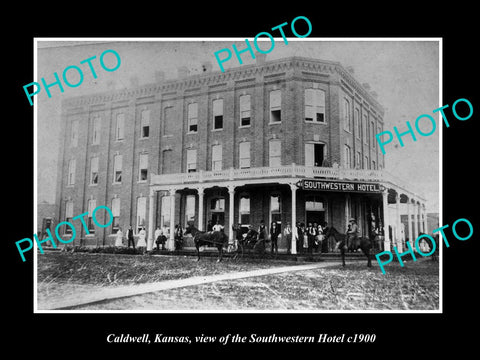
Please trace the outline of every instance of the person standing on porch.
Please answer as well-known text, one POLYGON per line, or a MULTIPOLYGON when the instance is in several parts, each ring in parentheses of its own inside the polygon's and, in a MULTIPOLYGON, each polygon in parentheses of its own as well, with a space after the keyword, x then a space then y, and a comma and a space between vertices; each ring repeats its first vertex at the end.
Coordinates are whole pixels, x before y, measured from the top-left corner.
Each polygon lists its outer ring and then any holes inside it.
POLYGON ((223 225, 220 224, 218 220, 217 220, 216 224, 213 226, 212 230, 214 231, 223 232, 224 228, 223 225))
POLYGON ((323 228, 321 224, 317 224, 319 225, 316 228, 316 234, 315 238, 316 252, 324 252, 324 233, 323 228))
POLYGON ((296 233, 297 238, 296 245, 296 249, 297 253, 300 253, 303 242, 303 231, 301 227, 301 223, 297 221, 296 225, 297 235, 296 233))
POLYGON ((119 228, 116 234, 116 236, 115 247, 119 247, 123 246, 123 233, 120 227, 119 228))
POLYGON ((131 225, 130 225, 127 231, 127 233, 128 249, 130 246, 130 242, 132 245, 134 250, 135 250, 135 246, 134 233, 131 225))
POLYGON ((183 232, 182 227, 178 224, 176 225, 175 226, 174 238, 175 246, 175 250, 181 250, 183 246, 183 232))
POLYGON ((146 232, 144 227, 142 227, 138 235, 138 240, 137 247, 140 248, 142 253, 144 253, 147 244, 146 243, 146 232))
POLYGON ((213 231, 213 227, 212 220, 208 220, 207 227, 207 232, 209 232, 213 231))
POLYGON ((266 236, 266 228, 264 222, 264 220, 261 220, 260 225, 258 231, 258 240, 265 240, 266 236))
POLYGON ((292 233, 292 230, 289 222, 287 222, 286 226, 283 232, 283 234, 287 244, 287 253, 290 254, 291 252, 292 233))
POLYGON ((308 223, 307 232, 307 244, 308 252, 311 253, 313 252, 314 242, 315 240, 316 230, 312 223, 308 223))
POLYGON ((279 228, 276 222, 274 220, 271 224, 270 232, 271 248, 271 253, 272 255, 275 249, 276 256, 278 253, 278 245, 277 243, 278 237, 280 233, 279 228))

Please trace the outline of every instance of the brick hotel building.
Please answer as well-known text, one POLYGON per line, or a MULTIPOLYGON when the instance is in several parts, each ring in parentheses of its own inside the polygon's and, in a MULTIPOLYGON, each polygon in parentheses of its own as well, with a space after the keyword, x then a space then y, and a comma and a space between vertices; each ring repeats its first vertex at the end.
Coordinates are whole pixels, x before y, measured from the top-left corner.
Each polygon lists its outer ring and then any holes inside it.
MULTIPOLYGON (((268 227, 273 221, 295 225, 297 221, 322 223, 326 221, 344 233, 349 217, 356 218, 362 236, 370 236, 375 227, 388 229, 384 246, 389 250, 393 244, 403 249, 400 233, 400 204, 407 204, 409 235, 427 230, 425 199, 408 184, 384 171, 384 158, 376 143, 375 135, 384 129, 384 110, 367 84, 359 84, 352 71, 335 62, 298 57, 269 61, 258 55, 256 64, 240 66, 221 73, 204 64, 204 73, 192 75, 184 68, 179 69, 177 79, 168 80, 158 71, 152 84, 140 86, 132 84, 131 88, 63 100, 61 117, 62 131, 56 206, 58 221, 68 221, 80 214, 88 212, 85 218, 90 234, 86 233, 80 221, 72 221, 76 229, 75 245, 112 245, 118 226, 125 232, 130 223, 137 232, 143 225, 151 242, 155 228, 180 224, 184 229, 189 220, 200 229, 206 229, 207 220, 224 224, 226 233, 233 239, 232 224, 253 225, 257 227, 262 219, 268 227), (101 205, 109 206, 114 216, 112 225, 106 228, 97 227, 92 220, 92 210, 101 205)), ((70 228, 65 226, 61 233, 65 240, 69 237, 70 228)), ((108 223, 108 215, 99 215, 99 223, 108 223)), ((283 238, 279 243, 280 252, 288 247, 283 238)), ((166 247, 173 249, 173 231, 166 247)), ((190 238, 185 246, 193 246, 190 238)))

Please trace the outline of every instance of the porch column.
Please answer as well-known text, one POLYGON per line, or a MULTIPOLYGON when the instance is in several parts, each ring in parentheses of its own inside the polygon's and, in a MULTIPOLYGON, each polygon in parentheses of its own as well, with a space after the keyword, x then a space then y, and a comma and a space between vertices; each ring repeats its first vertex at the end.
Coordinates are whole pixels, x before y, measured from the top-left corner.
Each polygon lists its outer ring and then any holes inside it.
POLYGON ((349 220, 350 196, 349 194, 345 194, 345 227, 344 232, 346 233, 347 228, 349 223, 349 220))
POLYGON ((409 198, 406 204, 407 204, 407 214, 408 218, 407 222, 408 226, 408 232, 409 242, 412 248, 414 248, 414 240, 412 232, 412 228, 411 209, 411 203, 409 198))
POLYGON ((198 229, 201 231, 203 231, 203 227, 204 221, 203 216, 204 218, 204 188, 202 187, 200 187, 197 189, 198 193, 198 197, 199 201, 198 208, 198 229))
POLYGON ((401 224, 400 203, 400 195, 397 193, 395 200, 396 200, 396 237, 395 242, 398 250, 402 252, 403 252, 403 247, 401 233, 401 224))
POLYGON ((234 223, 234 202, 235 186, 231 185, 228 186, 229 198, 229 232, 228 230, 229 236, 229 243, 233 243, 234 242, 232 225, 233 227, 234 223))
POLYGON ((426 207, 424 203, 422 208, 424 214, 423 223, 424 229, 424 233, 428 234, 428 227, 427 216, 426 207))
POLYGON ((292 195, 291 196, 292 207, 291 211, 292 215, 291 226, 292 231, 291 244, 291 254, 295 254, 297 253, 296 248, 296 243, 297 239, 296 238, 297 234, 296 223, 297 222, 296 217, 296 191, 298 187, 294 184, 289 184, 290 186, 292 195))
POLYGON ((384 250, 386 251, 390 251, 391 249, 391 245, 390 247, 391 242, 389 234, 389 225, 388 202, 388 189, 386 189, 382 192, 383 204, 383 216, 384 238, 384 250))
POLYGON ((174 240, 175 218, 175 199, 176 189, 172 187, 169 191, 170 199, 170 230, 169 239, 167 240, 166 247, 169 250, 173 251, 175 247, 174 244, 174 240))
POLYGON ((154 203, 155 195, 156 191, 152 189, 150 191, 149 200, 149 204, 148 225, 148 234, 147 247, 147 251, 151 251, 153 246, 153 241, 154 241, 153 237, 154 227, 153 221, 154 223, 154 203))
POLYGON ((418 222, 418 209, 417 204, 418 203, 414 202, 413 210, 414 226, 414 241, 416 240, 419 235, 418 222))

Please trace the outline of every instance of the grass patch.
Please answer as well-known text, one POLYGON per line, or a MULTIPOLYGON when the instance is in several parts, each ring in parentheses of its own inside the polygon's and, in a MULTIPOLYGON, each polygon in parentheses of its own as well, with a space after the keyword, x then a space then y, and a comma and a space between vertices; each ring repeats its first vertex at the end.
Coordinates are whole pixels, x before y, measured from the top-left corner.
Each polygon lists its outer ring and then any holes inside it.
MULTIPOLYGON (((345 268, 335 263, 328 267, 211 283, 145 294, 77 308, 91 310, 99 309, 204 310, 421 310, 436 310, 439 305, 439 278, 438 263, 423 259, 415 262, 408 262, 404 268, 397 263, 389 263, 384 276, 375 262, 373 268, 367 268, 364 262, 349 262, 345 268)), ((291 261, 280 261, 243 259, 237 263, 226 259, 223 263, 216 263, 216 258, 203 257, 199 263, 194 257, 166 256, 138 256, 74 253, 47 253, 38 257, 38 303, 69 294, 75 294, 104 287, 187 278, 194 276, 203 276, 297 264, 291 261)))

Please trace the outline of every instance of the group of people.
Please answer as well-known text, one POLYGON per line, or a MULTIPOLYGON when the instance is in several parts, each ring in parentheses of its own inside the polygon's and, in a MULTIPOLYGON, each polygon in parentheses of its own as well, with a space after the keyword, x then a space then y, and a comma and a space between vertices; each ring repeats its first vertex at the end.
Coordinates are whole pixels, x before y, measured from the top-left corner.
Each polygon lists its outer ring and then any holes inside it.
MULTIPOLYGON (((165 250, 165 245, 170 235, 169 227, 163 226, 163 228, 157 227, 154 233, 154 237, 157 251, 165 250)), ((183 237, 184 231, 181 226, 177 224, 174 229, 174 250, 181 250, 183 247, 183 237)))
POLYGON ((325 221, 322 226, 322 224, 312 223, 310 221, 306 227, 304 222, 297 222, 296 226, 297 230, 297 252, 302 253, 326 252, 329 250, 329 246, 324 242, 325 238, 325 234, 327 231, 327 224, 325 221))
MULTIPOLYGON (((252 225, 247 228, 240 223, 232 226, 232 230, 236 232, 236 241, 242 241, 246 238, 249 239, 256 235, 258 241, 270 241, 270 250, 272 254, 278 254, 278 241, 283 238, 285 240, 287 248, 287 253, 291 253, 291 249, 293 232, 291 225, 288 221, 283 230, 281 228, 281 224, 275 221, 271 222, 268 230, 263 219, 261 220, 257 231, 252 225)), ((308 223, 307 228, 303 222, 296 222, 296 232, 295 236, 297 253, 308 253, 319 252, 323 250, 322 245, 327 224, 308 223)))
MULTIPOLYGON (((134 250, 136 247, 141 248, 146 248, 147 244, 146 243, 146 234, 145 227, 142 227, 138 233, 139 234, 135 234, 133 229, 131 225, 127 229, 125 237, 127 240, 127 247, 129 248, 131 244, 134 250), (138 238, 137 244, 135 244, 135 236, 139 237, 138 238)), ((119 227, 116 233, 115 243, 114 247, 122 247, 123 245, 124 236, 121 227, 119 227)))
MULTIPOLYGON (((248 228, 240 223, 232 225, 232 229, 236 234, 236 241, 242 241, 246 238, 251 238, 255 237, 258 241, 270 241, 271 254, 278 254, 278 241, 283 237, 285 240, 287 248, 287 253, 291 253, 293 231, 289 222, 287 222, 285 227, 282 231, 280 222, 272 221, 268 230, 263 219, 261 220, 257 231, 251 224, 248 228)), ((309 222, 307 226, 302 222, 296 222, 296 229, 295 240, 297 253, 304 253, 325 252, 332 251, 335 244, 327 244, 325 240, 325 235, 328 229, 327 222, 320 224, 309 222)), ((131 225, 130 225, 126 232, 127 246, 129 249, 131 244, 134 249, 138 248, 141 252, 145 252, 147 247, 146 238, 147 234, 143 226, 136 235, 131 225), (139 238, 135 245, 135 236, 139 238)), ((168 227, 164 226, 161 228, 158 226, 154 233, 154 240, 158 251, 165 250, 166 242, 170 235, 170 231, 168 227)), ((347 236, 347 247, 358 235, 358 226, 353 218, 349 222, 348 226, 346 230, 347 236)), ((184 232, 181 226, 177 224, 174 229, 174 244, 175 250, 180 250, 183 246, 183 236, 184 232)), ((224 227, 217 220, 215 224, 209 219, 207 226, 207 231, 224 231, 224 227)), ((120 227, 116 234, 115 247, 122 247, 124 238, 120 227)))
MULTIPOLYGON (((141 227, 137 234, 135 232, 131 225, 127 229, 125 236, 128 249, 131 245, 134 250, 139 248, 139 251, 144 253, 147 248, 147 234, 145 227, 141 227), (135 237, 139 238, 135 243, 135 237)), ((163 249, 164 251, 166 242, 169 237, 169 228, 165 226, 161 228, 158 226, 154 233, 154 239, 157 250, 163 249)), ((177 224, 174 230, 175 251, 181 249, 183 245, 183 229, 177 224)), ((116 233, 115 242, 114 247, 124 247, 124 235, 120 226, 116 233)))

